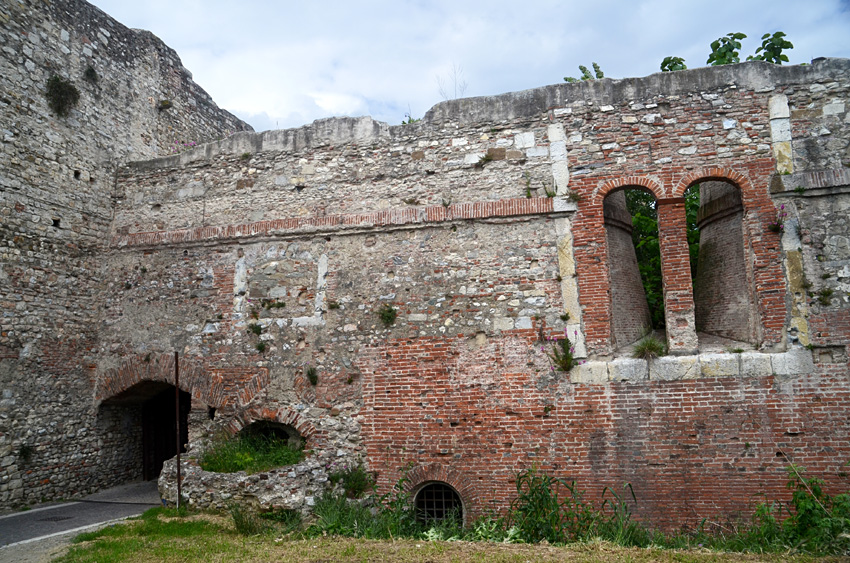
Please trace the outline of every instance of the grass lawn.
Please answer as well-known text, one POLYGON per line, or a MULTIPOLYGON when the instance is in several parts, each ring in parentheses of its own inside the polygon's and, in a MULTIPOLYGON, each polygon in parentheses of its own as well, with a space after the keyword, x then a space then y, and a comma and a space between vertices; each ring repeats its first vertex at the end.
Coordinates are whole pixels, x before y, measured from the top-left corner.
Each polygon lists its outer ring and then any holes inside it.
POLYGON ((57 560, 64 562, 137 562, 141 563, 203 561, 207 563, 223 561, 256 562, 267 561, 344 562, 429 562, 433 563, 477 561, 489 562, 598 561, 657 561, 686 562, 763 561, 839 561, 839 558, 818 558, 785 554, 758 554, 724 553, 705 550, 676 550, 624 548, 605 542, 578 543, 565 546, 504 544, 481 542, 431 542, 424 540, 369 540, 334 537, 305 538, 297 532, 286 535, 274 529, 260 535, 248 537, 236 533, 231 516, 193 512, 181 517, 175 510, 154 509, 137 519, 78 536, 66 555, 57 560))

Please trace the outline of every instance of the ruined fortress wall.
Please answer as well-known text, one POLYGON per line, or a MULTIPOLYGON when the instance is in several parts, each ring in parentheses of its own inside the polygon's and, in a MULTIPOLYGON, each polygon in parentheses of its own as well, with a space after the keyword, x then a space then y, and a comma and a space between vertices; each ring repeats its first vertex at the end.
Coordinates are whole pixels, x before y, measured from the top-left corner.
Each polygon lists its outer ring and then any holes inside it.
MULTIPOLYGON (((555 85, 502 96, 449 101, 434 107, 419 124, 391 127, 367 118, 331 118, 295 130, 237 134, 179 154, 120 166, 111 184, 97 172, 103 163, 164 155, 172 134, 214 137, 240 124, 206 106, 176 62, 161 72, 172 53, 145 33, 125 30, 83 3, 16 4, 3 26, 24 26, 26 32, 3 36, 23 46, 5 52, 3 63, 18 74, 33 66, 30 91, 44 86, 48 67, 26 52, 34 38, 57 52, 76 83, 90 60, 113 67, 100 80, 131 73, 133 86, 113 86, 125 100, 98 112, 88 85, 75 112, 63 120, 49 114, 44 99, 4 78, 3 108, 27 134, 5 133, 3 191, 2 329, 0 375, 3 386, 0 469, 0 500, 18 502, 75 494, 140 476, 140 407, 122 400, 148 382, 173 382, 173 350, 180 352, 181 387, 190 393, 195 415, 215 409, 210 428, 190 428, 193 437, 217 427, 234 432, 258 419, 291 425, 306 438, 312 455, 299 467, 253 477, 204 475, 191 455, 184 462, 185 490, 194 505, 222 504, 235 482, 238 496, 302 510, 321 491, 334 464, 364 462, 378 476, 379 492, 387 492, 407 468, 412 490, 431 480, 446 481, 460 493, 467 516, 508 505, 516 471, 532 466, 577 480, 593 494, 629 480, 639 497, 638 516, 671 527, 748 511, 753 494, 782 497, 787 463, 803 464, 836 490, 850 441, 847 342, 850 338, 847 238, 850 61, 817 59, 811 66, 780 67, 759 62, 625 79, 555 85), (760 329, 744 353, 701 348, 696 330, 701 316, 690 281, 683 195, 688 186, 722 180, 739 191, 742 210, 740 225, 751 319, 760 329), (673 355, 647 362, 615 355, 617 327, 629 321, 611 299, 622 255, 608 244, 603 209, 606 197, 630 186, 648 190, 657 198, 668 340, 673 355), (566 374, 550 364, 551 337, 569 336, 582 363, 566 374), (140 49, 136 58, 97 57, 121 38, 140 49), (787 214, 782 233, 767 229, 784 203, 787 214), (379 312, 389 306, 398 316, 385 325, 379 312), (305 375, 308 367, 317 368, 316 386, 305 375), (168 95, 175 107, 155 109, 168 95)), ((173 499, 173 461, 166 463, 161 486, 173 499)))
POLYGON ((217 107, 193 81, 175 53, 149 32, 130 30, 88 3, 79 0, 13 1, 0 4, 0 230, 0 485, 0 503, 5 505, 73 495, 132 477, 138 469, 126 467, 127 456, 120 452, 115 459, 103 453, 105 443, 119 452, 128 427, 123 414, 96 418, 92 406, 92 357, 98 346, 97 304, 102 285, 96 273, 112 219, 114 176, 118 163, 169 153, 174 140, 201 141, 250 127, 217 107), (55 75, 70 81, 79 90, 79 101, 64 118, 49 109, 46 94, 48 80, 55 75), (171 109, 157 109, 163 100, 171 101, 171 109))
MULTIPOLYGON (((312 436, 315 491, 333 462, 364 460, 387 492, 408 467, 413 491, 427 481, 446 481, 460 493, 469 515, 508 504, 516 471, 533 465, 579 481, 593 493, 631 481, 640 500, 636 513, 657 524, 677 526, 748 511, 754 493, 783 498, 786 465, 795 462, 824 477, 832 488, 844 486, 838 469, 848 455, 848 262, 843 249, 848 178, 839 153, 849 145, 846 104, 850 83, 848 60, 821 60, 808 67, 783 68, 757 63, 624 80, 553 86, 499 97, 453 101, 436 106, 420 124, 390 127, 367 118, 323 120, 302 129, 238 135, 176 156, 131 164, 119 172, 110 252, 104 255, 102 317, 110 326, 97 367, 95 400, 105 400, 145 379, 168 381, 169 371, 150 362, 174 347, 202 374, 185 385, 196 403, 216 407, 216 421, 236 429, 255 419, 294 421, 312 436), (755 351, 697 350, 698 315, 690 282, 683 196, 689 185, 726 181, 741 198, 740 236, 724 239, 745 262, 746 291, 760 332, 749 340, 755 351), (649 361, 612 356, 618 319, 611 295, 621 256, 607 243, 603 213, 604 197, 630 185, 651 191, 658 201, 669 344, 676 355, 649 361), (567 374, 551 367, 546 339, 567 333, 584 363, 567 374), (768 230, 781 204, 788 210, 783 233, 768 230), (388 327, 379 320, 383 304, 394 307, 399 317, 388 327), (309 366, 318 368, 316 387, 304 375, 309 366), (822 288, 833 292, 821 303, 822 288)), ((286 497, 287 473, 269 477, 281 486, 245 482, 245 496, 303 509, 309 495, 286 497)), ((200 480, 184 484, 192 502, 202 505, 224 502, 200 482, 203 474, 190 459, 185 469, 200 480)))

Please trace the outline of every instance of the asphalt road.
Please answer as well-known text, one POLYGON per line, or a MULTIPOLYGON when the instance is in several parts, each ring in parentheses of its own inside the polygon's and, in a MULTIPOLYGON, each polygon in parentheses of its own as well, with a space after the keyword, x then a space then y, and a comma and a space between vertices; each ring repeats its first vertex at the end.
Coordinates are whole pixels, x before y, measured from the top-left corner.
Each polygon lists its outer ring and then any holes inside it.
MULTIPOLYGON (((76 534, 96 529, 111 522, 140 514, 150 508, 161 504, 155 481, 133 483, 106 490, 77 501, 37 506, 32 509, 0 516, 0 561, 25 561, 28 553, 35 555, 43 550, 43 545, 56 546, 55 538, 62 536, 67 544, 76 534)), ((37 557, 30 561, 42 560, 37 557)))

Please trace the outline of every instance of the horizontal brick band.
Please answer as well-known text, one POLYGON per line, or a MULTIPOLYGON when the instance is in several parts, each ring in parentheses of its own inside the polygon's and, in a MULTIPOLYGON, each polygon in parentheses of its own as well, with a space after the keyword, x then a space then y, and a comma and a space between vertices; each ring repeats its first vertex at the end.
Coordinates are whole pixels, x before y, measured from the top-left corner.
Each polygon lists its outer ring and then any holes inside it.
POLYGON ((496 201, 485 201, 441 206, 415 207, 354 214, 337 214, 320 217, 288 218, 236 225, 199 227, 191 229, 136 233, 114 237, 110 245, 115 247, 164 245, 285 234, 291 232, 370 227, 432 223, 456 220, 479 219, 544 214, 554 212, 553 198, 515 198, 496 201))

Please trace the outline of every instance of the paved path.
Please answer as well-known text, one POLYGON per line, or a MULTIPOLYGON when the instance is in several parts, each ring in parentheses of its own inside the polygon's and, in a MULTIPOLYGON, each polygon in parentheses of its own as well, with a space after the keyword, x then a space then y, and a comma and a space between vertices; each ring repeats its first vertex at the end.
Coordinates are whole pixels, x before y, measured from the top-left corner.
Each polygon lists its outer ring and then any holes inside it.
POLYGON ((111 522, 140 514, 150 508, 161 504, 155 481, 133 483, 106 490, 77 501, 37 506, 29 510, 0 516, 0 562, 10 561, 46 561, 61 552, 64 547, 77 534, 95 529, 111 522))

